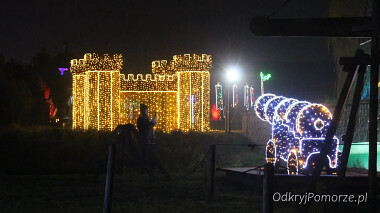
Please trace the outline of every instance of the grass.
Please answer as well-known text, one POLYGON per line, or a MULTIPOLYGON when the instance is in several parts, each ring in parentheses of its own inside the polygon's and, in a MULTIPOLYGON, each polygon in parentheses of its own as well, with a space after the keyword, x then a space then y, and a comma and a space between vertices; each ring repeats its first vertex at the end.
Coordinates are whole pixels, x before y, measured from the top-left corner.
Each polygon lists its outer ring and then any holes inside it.
POLYGON ((0 134, 0 173, 11 174, 37 174, 56 173, 79 172, 86 172, 106 169, 104 163, 107 158, 107 145, 106 140, 110 133, 106 132, 98 132, 90 131, 86 132, 72 131, 68 129, 34 127, 36 128, 17 128, 0 134))
MULTIPOLYGON (((106 165, 110 132, 105 132, 89 131, 85 132, 66 129, 39 127, 35 128, 17 128, 0 133, 0 174, 44 174, 51 173, 55 174, 72 173, 103 173, 106 169, 106 165)), ((218 143, 247 144, 251 142, 241 134, 235 133, 227 136, 223 133, 174 132, 167 134, 160 132, 156 132, 156 153, 163 165, 173 172, 183 172, 187 171, 204 158, 211 144, 218 143)), ((217 154, 221 157, 218 157, 218 165, 222 166, 227 165, 251 165, 256 162, 252 157, 252 151, 246 147, 219 147, 217 154)), ((120 151, 130 158, 134 158, 136 154, 126 146, 120 151)))
MULTIPOLYGON (((251 212, 255 213, 262 212, 262 185, 258 183, 250 186, 242 185, 238 183, 229 181, 223 174, 218 172, 216 177, 215 194, 213 198, 206 200, 204 194, 204 174, 201 169, 185 178, 168 181, 148 176, 132 170, 123 174, 116 174, 115 181, 112 212, 157 213, 161 212, 170 213, 176 213, 181 212, 186 213, 197 212, 218 213, 223 212, 240 213, 251 212)), ((59 175, 9 175, 0 177, 0 213, 26 212, 53 213, 70 212, 102 212, 104 195, 105 175, 63 174, 59 175)), ((276 213, 297 212, 301 206, 294 202, 276 202, 273 207, 276 213)), ((341 204, 339 210, 346 213, 355 212, 367 212, 366 204, 341 204)), ((330 203, 314 203, 310 209, 310 213, 319 212, 337 212, 330 203)), ((286 186, 275 187, 275 191, 296 193, 303 194, 301 190, 293 190, 286 186)), ((327 193, 325 186, 321 185, 317 194, 327 193)), ((173 174, 178 177, 181 174, 173 174)), ((354 192, 343 192, 349 194, 354 192)))
MULTIPOLYGON (((107 159, 108 132, 83 132, 43 127, 41 128, 20 128, 4 131, 0 135, 0 208, 0 213, 5 212, 102 212, 103 202, 105 179, 104 173, 107 159)), ((217 195, 211 200, 206 201, 204 195, 204 173, 203 168, 197 168, 195 172, 184 178, 166 181, 141 174, 137 169, 123 163, 123 175, 117 174, 115 179, 113 212, 218 212, 222 211, 235 212, 251 212, 256 208, 252 207, 252 195, 243 188, 230 187, 227 183, 223 174, 218 174, 217 195)), ((251 142, 243 136, 235 133, 227 136, 223 133, 173 132, 169 134, 156 132, 156 155, 174 177, 182 176, 191 170, 203 160, 211 144, 247 144, 251 142)), ((253 151, 245 146, 233 147, 217 146, 217 166, 247 166, 254 164, 253 151)), ((124 150, 131 156, 130 150, 124 150)))
MULTIPOLYGON (((212 200, 206 201, 204 197, 204 190, 203 172, 198 172, 186 178, 170 181, 166 181, 131 172, 123 175, 116 175, 114 189, 113 212, 164 212, 168 213, 175 212, 210 212, 210 213, 223 211, 228 212, 253 212, 254 208, 258 208, 260 205, 252 203, 252 195, 248 190, 244 190, 225 184, 223 177, 219 174, 217 187, 218 191, 212 200)), ((10 176, 1 179, 0 190, 0 212, 101 212, 103 207, 103 203, 105 175, 31 175, 29 176, 10 176)))
MULTIPOLYGON (((52 128, 32 128, 26 129, 21 128, 0 132, 0 213, 25 212, 102 212, 103 202, 108 140, 110 133, 106 132, 83 132, 52 128)), ((204 194, 205 181, 203 168, 197 167, 194 172, 184 178, 167 181, 141 174, 138 168, 132 166, 126 162, 122 162, 122 174, 115 175, 113 212, 135 212, 139 213, 152 212, 205 212, 209 213, 232 212, 261 212, 262 196, 262 186, 259 182, 253 186, 245 186, 235 182, 228 181, 223 173, 217 173, 215 191, 215 195, 211 200, 206 200, 204 194)), ((231 146, 222 144, 246 144, 250 143, 245 137, 237 133, 227 135, 220 133, 173 132, 168 135, 158 131, 156 135, 157 140, 156 155, 174 177, 180 177, 190 171, 204 159, 211 144, 218 144, 216 150, 216 167, 241 167, 262 165, 264 161, 264 147, 257 147, 253 150, 245 146, 231 146)), ((280 202, 275 204, 275 212, 295 212, 299 207, 296 203, 280 202)), ((335 212, 328 204, 313 205, 312 212, 335 212)), ((344 212, 367 212, 363 206, 343 205, 344 212)), ((358 187, 365 191, 367 187, 350 185, 344 193, 358 193, 358 187)), ((285 191, 304 193, 300 190, 295 190, 285 185, 274 189, 285 191)), ((320 193, 329 192, 328 187, 322 185, 320 193)), ((125 149, 126 156, 133 157, 131 150, 125 149)))

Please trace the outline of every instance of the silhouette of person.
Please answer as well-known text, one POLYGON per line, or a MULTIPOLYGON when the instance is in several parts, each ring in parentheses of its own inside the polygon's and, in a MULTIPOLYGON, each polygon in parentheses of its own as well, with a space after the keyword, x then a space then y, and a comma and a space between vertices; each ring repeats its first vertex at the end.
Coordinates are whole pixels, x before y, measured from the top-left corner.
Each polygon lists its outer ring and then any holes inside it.
POLYGON ((160 161, 156 158, 153 152, 153 151, 155 144, 155 140, 153 127, 157 124, 157 116, 156 112, 152 120, 148 115, 148 108, 149 107, 144 104, 140 104, 140 115, 137 121, 137 126, 138 128, 143 149, 143 158, 148 167, 148 173, 152 173, 153 169, 157 168, 163 173, 167 176, 168 179, 172 179, 168 173, 165 168, 161 165, 160 161))
POLYGON ((157 117, 156 112, 153 119, 149 118, 148 113, 148 106, 141 104, 140 107, 140 115, 137 121, 137 126, 140 133, 140 136, 144 144, 155 144, 154 137, 154 133, 153 128, 157 123, 157 117))

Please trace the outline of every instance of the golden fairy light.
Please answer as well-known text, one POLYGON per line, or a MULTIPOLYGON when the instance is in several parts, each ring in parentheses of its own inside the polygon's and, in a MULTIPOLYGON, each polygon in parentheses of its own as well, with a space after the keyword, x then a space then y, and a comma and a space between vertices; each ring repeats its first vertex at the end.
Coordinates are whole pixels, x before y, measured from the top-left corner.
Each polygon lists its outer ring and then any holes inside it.
POLYGON ((119 124, 131 123, 135 125, 139 114, 139 104, 143 103, 149 106, 152 115, 156 112, 159 119, 155 128, 167 132, 177 129, 184 131, 208 131, 210 120, 210 70, 212 66, 212 59, 211 55, 202 54, 201 56, 195 54, 175 55, 169 64, 166 60, 152 62, 152 75, 148 74, 144 76, 139 73, 136 77, 132 74, 125 75, 120 73, 123 63, 122 55, 115 55, 111 58, 108 54, 101 57, 95 54, 86 53, 83 59, 71 59, 71 72, 73 76, 73 129, 83 129, 112 130, 119 124))

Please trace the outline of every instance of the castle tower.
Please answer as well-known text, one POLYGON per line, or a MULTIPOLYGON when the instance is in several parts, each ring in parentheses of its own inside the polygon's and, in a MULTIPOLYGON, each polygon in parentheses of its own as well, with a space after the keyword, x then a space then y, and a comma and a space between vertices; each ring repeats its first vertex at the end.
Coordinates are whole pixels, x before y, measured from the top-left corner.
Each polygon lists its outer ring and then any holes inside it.
POLYGON ((119 124, 120 104, 120 71, 123 62, 122 55, 115 55, 111 57, 105 54, 102 58, 95 54, 86 53, 83 59, 75 59, 71 60, 71 72, 73 76, 73 129, 82 129, 113 130, 119 124))
POLYGON ((186 131, 192 130, 197 131, 209 131, 210 115, 210 71, 212 63, 211 55, 202 54, 202 56, 186 54, 184 56, 176 54, 171 62, 171 66, 178 76, 178 94, 177 92, 178 100, 178 129, 186 131))

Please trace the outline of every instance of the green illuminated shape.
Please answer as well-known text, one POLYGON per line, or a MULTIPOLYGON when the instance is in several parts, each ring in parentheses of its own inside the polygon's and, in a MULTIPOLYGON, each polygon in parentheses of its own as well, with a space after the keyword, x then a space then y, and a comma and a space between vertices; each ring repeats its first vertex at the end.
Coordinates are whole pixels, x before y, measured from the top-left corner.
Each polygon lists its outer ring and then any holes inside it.
MULTIPOLYGON (((352 143, 349 157, 347 166, 351 168, 363 168, 368 169, 369 151, 369 142, 358 142, 356 143, 352 143)), ((377 171, 380 172, 380 152, 377 152, 377 171)), ((377 150, 380 150, 380 142, 378 142, 377 145, 377 150)), ((340 145, 338 149, 343 150, 343 145, 340 145)))
POLYGON ((263 74, 265 73, 260 72, 260 76, 262 80, 262 81, 266 81, 270 79, 271 78, 271 74, 269 73, 265 75, 263 74))

